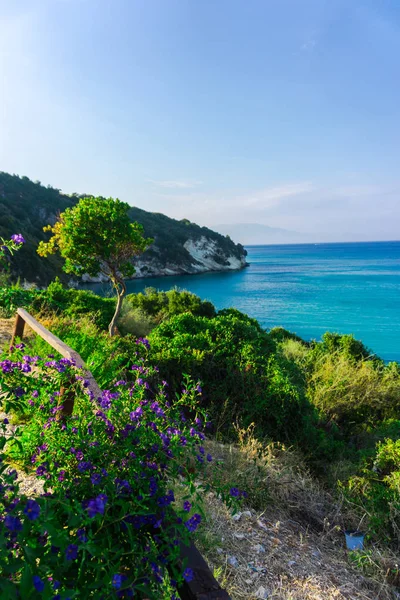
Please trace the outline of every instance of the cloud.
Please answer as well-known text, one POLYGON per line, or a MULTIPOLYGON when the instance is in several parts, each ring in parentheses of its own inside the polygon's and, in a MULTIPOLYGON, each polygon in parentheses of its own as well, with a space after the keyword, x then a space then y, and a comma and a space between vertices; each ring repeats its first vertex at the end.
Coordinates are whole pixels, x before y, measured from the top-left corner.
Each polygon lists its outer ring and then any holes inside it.
POLYGON ((279 204, 284 199, 293 196, 309 193, 314 190, 314 185, 310 182, 299 182, 297 183, 287 184, 275 187, 265 188, 255 193, 241 198, 242 203, 248 206, 262 206, 266 208, 272 206, 279 204))
POLYGON ((158 187, 169 189, 191 189, 196 187, 202 184, 202 181, 179 180, 148 180, 148 182, 158 187))

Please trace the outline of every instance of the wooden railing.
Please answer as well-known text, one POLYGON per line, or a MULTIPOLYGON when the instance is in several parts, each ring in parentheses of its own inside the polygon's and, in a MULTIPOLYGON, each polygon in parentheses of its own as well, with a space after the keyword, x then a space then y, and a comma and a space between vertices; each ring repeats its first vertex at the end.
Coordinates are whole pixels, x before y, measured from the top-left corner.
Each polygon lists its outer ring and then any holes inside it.
MULTIPOLYGON (((188 547, 181 542, 180 551, 181 560, 193 571, 193 579, 189 582, 184 582, 178 590, 181 600, 231 600, 229 594, 224 590, 219 585, 205 560, 192 541, 188 547)), ((11 343, 13 347, 17 338, 22 340, 26 324, 51 346, 65 358, 73 360, 76 366, 85 369, 86 389, 90 390, 97 399, 102 393, 92 374, 87 369, 85 364, 80 355, 42 325, 24 309, 18 307, 11 343)), ((66 389, 60 389, 63 400, 63 410, 61 416, 71 416, 74 406, 74 396, 66 389)))

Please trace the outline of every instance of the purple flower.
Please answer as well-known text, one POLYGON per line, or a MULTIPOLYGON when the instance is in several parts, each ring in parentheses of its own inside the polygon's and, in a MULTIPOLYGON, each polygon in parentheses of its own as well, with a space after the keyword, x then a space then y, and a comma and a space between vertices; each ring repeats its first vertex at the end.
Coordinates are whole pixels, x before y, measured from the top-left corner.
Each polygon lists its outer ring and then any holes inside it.
POLYGON ((88 537, 86 536, 85 529, 83 528, 79 528, 77 531, 77 536, 79 540, 83 543, 87 542, 88 541, 88 537))
POLYGON ((8 418, 4 418, 3 423, 5 425, 9 424, 9 422, 8 418))
POLYGON ((184 511, 189 512, 190 512, 191 508, 191 503, 189 501, 185 501, 183 505, 183 507, 184 511))
POLYGON ((107 496, 103 494, 101 494, 95 498, 90 500, 87 506, 88 514, 90 518, 92 518, 97 514, 104 514, 105 506, 105 505, 107 501, 107 496))
POLYGON ((189 520, 185 522, 185 525, 190 532, 194 532, 197 528, 201 521, 201 517, 199 514, 195 513, 189 520))
POLYGON ((27 503, 23 512, 27 516, 29 520, 34 520, 38 518, 40 513, 40 507, 38 503, 34 500, 30 498, 27 502, 27 503))
POLYGON ((74 560, 77 558, 78 554, 78 546, 74 544, 70 544, 66 549, 65 553, 67 561, 68 560, 74 560))
POLYGON ((66 472, 65 470, 61 470, 58 476, 58 481, 62 482, 63 480, 64 482, 66 472))
POLYGON ((120 589, 123 582, 126 578, 127 577, 120 574, 115 574, 113 577, 112 581, 112 585, 115 589, 119 590, 120 589))
POLYGON ((184 570, 183 577, 187 583, 193 580, 194 574, 192 569, 188 567, 184 570))
POLYGON ((32 579, 33 579, 33 584, 35 588, 38 592, 42 592, 44 589, 45 583, 41 580, 39 576, 35 575, 34 575, 32 579))
POLYGON ((14 234, 11 236, 11 240, 15 243, 19 245, 21 245, 25 243, 25 240, 21 234, 14 234))
POLYGON ((91 477, 91 481, 93 485, 97 485, 101 483, 101 475, 97 473, 94 473, 91 477))
POLYGON ((238 488, 234 487, 232 487, 229 492, 232 497, 238 497, 240 496, 240 492, 238 488))
POLYGON ((208 462, 211 462, 213 459, 211 454, 207 454, 207 458, 206 456, 208 462))
POLYGON ((15 532, 21 531, 23 527, 21 522, 19 518, 11 515, 7 515, 5 518, 4 523, 5 525, 10 531, 15 532))

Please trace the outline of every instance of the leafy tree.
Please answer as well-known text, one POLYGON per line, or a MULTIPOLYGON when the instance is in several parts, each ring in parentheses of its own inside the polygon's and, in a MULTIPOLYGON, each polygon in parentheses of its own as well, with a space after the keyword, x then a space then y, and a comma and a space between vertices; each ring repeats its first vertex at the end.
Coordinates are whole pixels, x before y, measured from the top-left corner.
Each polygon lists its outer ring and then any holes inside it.
POLYGON ((144 251, 153 240, 144 238, 143 227, 137 223, 132 223, 128 215, 129 205, 117 199, 98 197, 86 197, 81 199, 77 205, 67 209, 60 214, 55 224, 46 226, 43 230, 52 232, 52 236, 48 242, 40 242, 37 251, 40 256, 47 256, 58 251, 65 260, 63 268, 65 272, 80 276, 87 273, 91 276, 95 276, 101 273, 110 280, 117 294, 117 301, 115 313, 109 325, 109 332, 110 336, 114 335, 116 324, 121 308, 126 289, 124 278, 132 276, 135 271, 131 259, 144 251))

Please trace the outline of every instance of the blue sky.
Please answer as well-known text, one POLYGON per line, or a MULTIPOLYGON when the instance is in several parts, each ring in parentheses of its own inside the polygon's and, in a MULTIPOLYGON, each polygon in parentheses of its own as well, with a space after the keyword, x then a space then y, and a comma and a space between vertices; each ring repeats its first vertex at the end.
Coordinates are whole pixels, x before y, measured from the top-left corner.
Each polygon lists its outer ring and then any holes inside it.
POLYGON ((314 240, 400 239, 400 5, 398 0, 12 0, 0 0, 0 169, 42 181, 65 191, 117 196, 131 204, 211 226, 223 223, 256 223, 297 231, 314 240))

